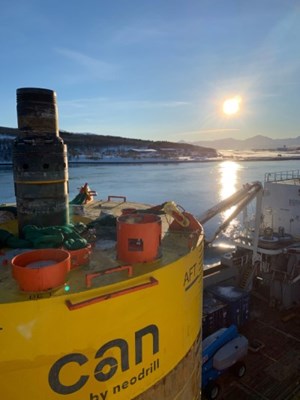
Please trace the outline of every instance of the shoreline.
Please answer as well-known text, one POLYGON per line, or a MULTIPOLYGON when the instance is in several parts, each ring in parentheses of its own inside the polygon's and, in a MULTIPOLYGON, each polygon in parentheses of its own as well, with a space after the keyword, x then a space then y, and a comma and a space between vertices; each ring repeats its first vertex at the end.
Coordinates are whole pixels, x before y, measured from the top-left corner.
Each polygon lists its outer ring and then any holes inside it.
MULTIPOLYGON (((228 161, 245 162, 270 161, 279 161, 300 160, 300 156, 274 157, 260 157, 262 156, 254 157, 233 157, 227 156, 220 158, 216 158, 197 160, 176 160, 172 159, 168 160, 140 160, 136 161, 130 160, 126 161, 122 160, 103 161, 97 160, 68 161, 68 165, 82 165, 86 164, 93 165, 93 164, 100 165, 115 165, 119 164, 123 165, 132 164, 130 165, 141 164, 181 164, 200 163, 228 161)), ((13 162, 0 162, 0 166, 13 166, 13 162)))

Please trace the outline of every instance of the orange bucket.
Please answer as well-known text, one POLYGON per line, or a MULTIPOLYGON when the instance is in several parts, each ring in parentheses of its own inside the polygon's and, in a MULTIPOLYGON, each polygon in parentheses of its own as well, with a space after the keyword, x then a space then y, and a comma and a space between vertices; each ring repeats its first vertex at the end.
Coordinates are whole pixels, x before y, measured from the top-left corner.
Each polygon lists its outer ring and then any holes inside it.
POLYGON ((161 240, 161 220, 159 216, 152 214, 130 214, 118 217, 117 222, 117 258, 122 261, 130 263, 147 262, 153 261, 159 257, 159 252, 161 240))
POLYGON ((66 250, 70 253, 71 259, 71 269, 77 268, 78 267, 89 263, 90 259, 91 249, 91 245, 89 244, 84 248, 83 248, 75 250, 66 250))
POLYGON ((20 254, 14 257, 11 262, 12 264, 12 275, 19 285, 21 290, 31 292, 40 292, 59 287, 66 282, 67 275, 70 269, 70 255, 67 251, 60 249, 41 249, 20 254))

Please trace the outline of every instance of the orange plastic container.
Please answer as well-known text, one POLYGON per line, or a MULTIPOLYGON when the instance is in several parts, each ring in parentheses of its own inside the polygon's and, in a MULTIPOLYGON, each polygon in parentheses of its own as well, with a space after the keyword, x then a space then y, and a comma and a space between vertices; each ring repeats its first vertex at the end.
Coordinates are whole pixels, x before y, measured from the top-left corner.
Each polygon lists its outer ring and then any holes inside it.
POLYGON ((40 292, 59 287, 66 282, 67 275, 70 269, 70 261, 71 257, 68 251, 60 249, 41 249, 23 253, 14 257, 11 262, 12 264, 12 273, 19 285, 21 290, 31 292, 40 292))
POLYGON ((129 214, 118 217, 117 222, 117 258, 124 262, 133 263, 153 261, 159 257, 159 252, 161 240, 161 220, 159 216, 151 214, 129 214))
POLYGON ((89 263, 91 251, 91 245, 89 244, 84 248, 76 250, 66 250, 70 253, 71 259, 71 269, 77 268, 78 267, 89 263))

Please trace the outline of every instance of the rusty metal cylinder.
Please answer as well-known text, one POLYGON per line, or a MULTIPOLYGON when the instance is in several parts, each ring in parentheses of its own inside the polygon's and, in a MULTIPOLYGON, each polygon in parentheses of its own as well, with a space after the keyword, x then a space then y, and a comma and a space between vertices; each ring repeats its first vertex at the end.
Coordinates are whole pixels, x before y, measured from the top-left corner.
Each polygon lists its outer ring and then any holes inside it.
POLYGON ((47 89, 31 88, 22 88, 17 90, 17 105, 19 133, 14 143, 13 152, 13 166, 15 190, 19 227, 19 233, 22 237, 22 230, 25 225, 34 225, 41 227, 60 225, 64 225, 69 222, 68 173, 67 148, 59 134, 58 125, 58 117, 55 92, 47 89))
POLYGON ((36 133, 40 135, 51 135, 59 136, 58 123, 58 115, 56 97, 56 93, 53 91, 48 89, 32 88, 21 88, 17 90, 17 106, 18 128, 21 132, 32 133, 36 133))

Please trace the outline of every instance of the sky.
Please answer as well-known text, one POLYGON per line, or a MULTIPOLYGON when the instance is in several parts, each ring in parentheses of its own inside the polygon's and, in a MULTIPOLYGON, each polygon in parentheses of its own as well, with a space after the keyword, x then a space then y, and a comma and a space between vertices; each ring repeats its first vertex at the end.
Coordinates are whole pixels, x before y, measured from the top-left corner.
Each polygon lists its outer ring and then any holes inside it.
POLYGON ((0 101, 0 126, 17 127, 16 102, 16 89, 23 87, 36 87, 52 89, 57 95, 60 129, 75 132, 85 132, 142 139, 192 142, 225 138, 245 139, 257 135, 263 135, 275 138, 288 138, 300 136, 300 0, 57 0, 0 0, 0 66, 1 76, 0 101), (240 100, 240 110, 232 115, 225 115, 222 110, 224 100, 238 96, 240 100))

